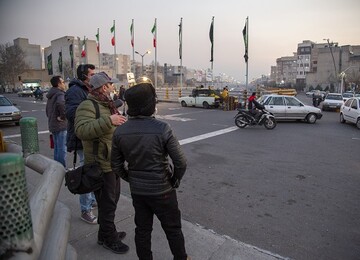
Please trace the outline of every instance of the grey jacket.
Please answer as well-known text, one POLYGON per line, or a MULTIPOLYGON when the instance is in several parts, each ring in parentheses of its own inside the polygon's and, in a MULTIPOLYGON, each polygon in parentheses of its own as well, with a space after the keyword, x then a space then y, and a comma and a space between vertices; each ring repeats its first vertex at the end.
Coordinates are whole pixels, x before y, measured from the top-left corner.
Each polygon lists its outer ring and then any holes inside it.
POLYGON ((48 125, 49 131, 53 133, 61 131, 65 131, 67 128, 67 121, 65 115, 65 102, 64 95, 65 97, 65 92, 56 87, 52 87, 49 91, 46 96, 48 100, 47 99, 46 110, 46 114, 48 118, 48 125))

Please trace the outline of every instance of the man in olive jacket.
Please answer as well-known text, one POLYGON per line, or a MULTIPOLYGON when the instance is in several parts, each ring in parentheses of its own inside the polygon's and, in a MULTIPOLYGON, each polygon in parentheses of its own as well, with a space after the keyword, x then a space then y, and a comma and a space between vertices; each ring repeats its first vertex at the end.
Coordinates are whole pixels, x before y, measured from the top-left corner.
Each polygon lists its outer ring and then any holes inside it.
POLYGON ((87 100, 83 101, 78 107, 76 111, 75 122, 75 132, 77 136, 82 142, 84 154, 84 163, 98 162, 103 172, 104 185, 100 190, 94 191, 98 206, 98 222, 100 226, 98 233, 98 244, 103 245, 103 247, 119 254, 125 253, 129 250, 128 246, 120 241, 126 236, 126 232, 117 232, 116 227, 114 223, 115 213, 120 194, 120 178, 112 171, 110 163, 112 136, 116 126, 120 125, 126 121, 126 118, 119 113, 110 97, 110 93, 114 93, 114 88, 113 84, 119 80, 110 78, 105 72, 101 72, 92 76, 90 80, 91 89, 87 100), (98 143, 98 153, 94 155, 94 142, 98 143), (99 118, 96 117, 96 105, 99 109, 99 118))
POLYGON ((141 83, 127 89, 124 96, 128 106, 128 113, 129 117, 128 121, 116 129, 113 137, 111 163, 114 172, 129 183, 135 211, 135 241, 137 254, 140 259, 152 259, 151 242, 151 234, 154 214, 160 221, 162 227, 166 234, 171 251, 176 260, 187 260, 184 238, 181 228, 181 215, 178 205, 176 190, 186 170, 186 160, 178 141, 168 124, 157 119, 152 116, 155 112, 156 100, 155 90, 151 83, 141 83), (173 167, 169 166, 171 159, 173 167))

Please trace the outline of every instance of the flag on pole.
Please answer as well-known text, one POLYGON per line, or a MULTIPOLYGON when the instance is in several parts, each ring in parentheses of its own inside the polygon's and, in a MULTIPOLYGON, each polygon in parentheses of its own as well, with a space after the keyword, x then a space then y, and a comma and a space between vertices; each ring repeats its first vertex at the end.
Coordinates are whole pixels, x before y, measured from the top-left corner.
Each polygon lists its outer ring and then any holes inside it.
POLYGON ((209 36, 211 44, 211 57, 210 62, 213 62, 214 58, 213 60, 213 55, 214 39, 214 17, 212 17, 212 20, 209 33, 209 36))
POLYGON ((115 46, 115 20, 113 21, 113 25, 110 29, 110 32, 113 33, 113 38, 112 36, 111 42, 112 46, 115 46))
POLYGON ((244 41, 245 48, 245 52, 244 56, 245 62, 248 62, 248 18, 246 18, 245 26, 244 27, 242 32, 244 41))
POLYGON ((85 35, 84 38, 82 42, 82 46, 81 57, 86 57, 86 53, 85 46, 86 42, 85 39, 85 35))
POLYGON ((49 54, 47 57, 47 63, 48 75, 53 75, 52 62, 52 54, 49 54))
POLYGON ((99 27, 97 30, 97 34, 94 36, 96 36, 97 44, 97 52, 99 53, 100 52, 100 48, 99 35, 99 27))
POLYGON ((157 31, 156 24, 156 19, 154 23, 154 24, 151 30, 151 32, 153 35, 153 47, 156 48, 156 29, 157 31))
POLYGON ((134 47, 134 21, 133 19, 130 27, 131 41, 131 46, 134 47))
POLYGON ((181 18, 179 26, 179 59, 182 59, 182 18, 181 18))
POLYGON ((62 72, 62 51, 59 52, 58 62, 59 72, 62 72))
POLYGON ((70 44, 69 46, 70 60, 71 68, 75 67, 74 66, 74 57, 73 48, 73 44, 70 44))

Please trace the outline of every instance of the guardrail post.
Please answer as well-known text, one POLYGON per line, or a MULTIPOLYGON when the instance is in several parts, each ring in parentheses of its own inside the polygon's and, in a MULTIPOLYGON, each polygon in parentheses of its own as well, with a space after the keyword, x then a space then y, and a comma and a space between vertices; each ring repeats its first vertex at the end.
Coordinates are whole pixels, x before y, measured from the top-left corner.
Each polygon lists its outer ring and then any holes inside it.
POLYGON ((33 117, 25 117, 21 119, 20 120, 20 127, 21 137, 23 152, 23 156, 26 157, 31 154, 39 153, 38 129, 37 124, 37 119, 33 117))
POLYGON ((0 156, 0 220, 0 257, 1 259, 9 257, 15 252, 23 252, 29 254, 33 253, 33 228, 31 218, 31 214, 25 176, 25 169, 24 160, 20 154, 10 153, 2 153, 0 156))

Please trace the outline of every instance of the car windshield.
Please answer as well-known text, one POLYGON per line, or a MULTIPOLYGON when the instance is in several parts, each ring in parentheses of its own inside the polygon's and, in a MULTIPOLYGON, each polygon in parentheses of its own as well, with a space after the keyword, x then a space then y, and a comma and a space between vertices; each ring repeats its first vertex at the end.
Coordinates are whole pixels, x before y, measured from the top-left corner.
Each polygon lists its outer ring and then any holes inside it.
POLYGON ((355 96, 351 93, 343 93, 343 97, 347 97, 345 98, 350 97, 351 97, 355 96))
POLYGON ((333 95, 329 94, 326 98, 326 99, 335 100, 342 100, 342 98, 343 100, 342 95, 333 95))
POLYGON ((0 106, 12 106, 12 103, 9 101, 11 100, 9 100, 5 97, 0 97, 0 106))

